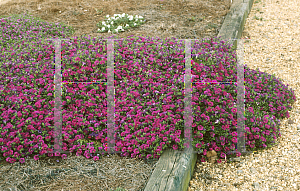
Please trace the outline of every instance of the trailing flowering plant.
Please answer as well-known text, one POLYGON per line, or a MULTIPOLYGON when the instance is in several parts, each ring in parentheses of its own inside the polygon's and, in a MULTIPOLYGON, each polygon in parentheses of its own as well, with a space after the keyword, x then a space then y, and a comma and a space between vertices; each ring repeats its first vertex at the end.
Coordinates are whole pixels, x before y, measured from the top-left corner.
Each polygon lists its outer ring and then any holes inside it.
MULTIPOLYGON (((185 140, 184 135, 184 76, 185 60, 184 43, 179 42, 175 39, 156 39, 145 37, 129 37, 118 43, 115 47, 114 79, 115 93, 115 151, 122 151, 122 156, 145 158, 158 158, 164 148, 183 149, 185 140)), ((2 18, 0 22, 0 41, 1 72, 5 86, 0 86, 0 158, 12 163, 18 161, 23 163, 28 156, 32 154, 35 160, 45 156, 48 151, 53 151, 54 109, 54 47, 52 42, 42 40, 46 38, 54 38, 58 32, 51 32, 63 27, 21 18, 2 18), (49 30, 48 34, 32 30, 36 25, 45 27, 43 31, 49 30), (14 43, 4 39, 15 39, 14 43), (18 28, 14 26, 23 26, 18 28)), ((192 141, 192 145, 195 150, 205 155, 208 150, 215 150, 220 158, 226 157, 227 152, 236 150, 237 136, 236 125, 237 121, 235 99, 237 95, 235 84, 201 84, 201 82, 224 82, 237 81, 236 58, 229 46, 224 41, 216 42, 212 38, 194 42, 191 47, 192 55, 192 97, 193 119, 192 130, 194 134, 192 141)), ((87 158, 99 159, 99 152, 107 151, 107 142, 110 141, 107 136, 107 87, 105 83, 88 84, 84 83, 69 83, 62 85, 62 143, 64 151, 76 152, 76 155, 83 155, 87 158)), ((270 146, 280 134, 278 126, 279 118, 289 117, 288 111, 296 100, 294 92, 273 76, 262 72, 253 70, 245 66, 245 123, 246 145, 247 149, 258 149, 270 146)), ((75 38, 62 42, 62 81, 105 81, 107 77, 107 47, 103 39, 75 38)), ((66 154, 55 153, 54 155, 66 158, 66 154)), ((65 37, 63 32, 59 32, 60 36, 65 37)), ((52 153, 47 154, 51 157, 52 153)))
POLYGON ((99 28, 97 32, 103 33, 106 32, 110 33, 115 33, 122 32, 130 28, 135 28, 146 22, 142 16, 137 16, 139 15, 134 16, 123 13, 122 15, 120 14, 114 14, 114 16, 113 17, 109 17, 109 15, 106 16, 106 21, 99 22, 97 25, 99 28))

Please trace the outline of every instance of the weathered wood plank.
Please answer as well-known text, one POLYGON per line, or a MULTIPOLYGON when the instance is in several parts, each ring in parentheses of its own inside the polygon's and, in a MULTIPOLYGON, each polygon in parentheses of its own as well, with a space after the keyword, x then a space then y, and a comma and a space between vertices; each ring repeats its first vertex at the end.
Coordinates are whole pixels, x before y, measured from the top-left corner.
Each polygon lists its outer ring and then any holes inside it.
POLYGON ((193 173, 197 158, 197 154, 191 152, 194 152, 193 148, 190 148, 189 153, 179 153, 171 148, 167 148, 162 154, 158 162, 156 167, 151 176, 144 191, 185 191, 189 188, 189 183, 193 174, 193 173))

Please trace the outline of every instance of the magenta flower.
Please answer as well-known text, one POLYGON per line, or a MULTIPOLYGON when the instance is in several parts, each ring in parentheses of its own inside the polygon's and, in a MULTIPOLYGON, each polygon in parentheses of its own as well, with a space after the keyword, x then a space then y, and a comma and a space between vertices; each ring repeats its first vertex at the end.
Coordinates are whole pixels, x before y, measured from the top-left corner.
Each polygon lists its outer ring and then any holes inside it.
POLYGON ((231 112, 236 113, 237 111, 237 109, 236 108, 232 108, 231 111, 231 112))
POLYGON ((178 146, 177 145, 173 145, 173 149, 176 150, 178 149, 178 146))
POLYGON ((205 118, 208 122, 210 119, 210 117, 209 116, 205 116, 205 118))
POLYGON ((24 163, 25 161, 25 159, 24 158, 20 158, 19 161, 20 163, 24 163))
POLYGON ((39 160, 39 156, 37 155, 35 155, 34 158, 34 160, 39 160))
POLYGON ((201 146, 201 143, 197 143, 196 146, 196 148, 201 148, 202 144, 201 146))
POLYGON ((60 156, 60 155, 59 151, 56 151, 55 154, 55 156, 60 156))
POLYGON ((237 143, 237 139, 238 138, 234 137, 231 139, 233 143, 237 143))
POLYGON ((66 154, 62 154, 61 156, 63 159, 67 159, 67 155, 66 154))
POLYGON ((198 130, 201 131, 203 130, 203 126, 201 124, 199 127, 198 125, 198 130))

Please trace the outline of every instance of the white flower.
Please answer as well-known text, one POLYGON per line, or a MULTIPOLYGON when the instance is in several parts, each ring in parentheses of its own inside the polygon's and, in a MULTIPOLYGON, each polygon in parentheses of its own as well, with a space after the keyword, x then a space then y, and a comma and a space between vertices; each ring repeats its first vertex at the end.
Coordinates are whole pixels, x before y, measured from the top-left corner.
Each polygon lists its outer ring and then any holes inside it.
POLYGON ((109 28, 108 34, 109 33, 111 32, 109 28))
POLYGON ((125 13, 124 14, 123 12, 122 17, 125 17, 125 13))
POLYGON ((116 32, 118 32, 118 29, 115 29, 116 32))
POLYGON ((129 16, 129 20, 133 20, 133 16, 129 16))
POLYGON ((105 29, 105 27, 102 27, 102 31, 106 30, 105 29))
POLYGON ((125 27, 128 27, 130 25, 126 24, 125 27))
POLYGON ((102 25, 105 25, 105 23, 106 22, 102 21, 102 25))
POLYGON ((108 28, 110 28, 110 25, 107 25, 108 28))
POLYGON ((111 23, 113 26, 113 21, 111 23))
POLYGON ((100 31, 100 29, 97 30, 100 31))
POLYGON ((118 30, 123 28, 121 27, 123 26, 118 26, 117 28, 118 30))
POLYGON ((137 17, 140 18, 144 18, 141 16, 137 17))
POLYGON ((137 23, 134 23, 134 27, 136 24, 137 23))
POLYGON ((118 14, 114 14, 114 17, 120 15, 118 14))
POLYGON ((110 15, 105 16, 108 18, 109 16, 110 15))
POLYGON ((138 19, 135 20, 138 21, 138 19))

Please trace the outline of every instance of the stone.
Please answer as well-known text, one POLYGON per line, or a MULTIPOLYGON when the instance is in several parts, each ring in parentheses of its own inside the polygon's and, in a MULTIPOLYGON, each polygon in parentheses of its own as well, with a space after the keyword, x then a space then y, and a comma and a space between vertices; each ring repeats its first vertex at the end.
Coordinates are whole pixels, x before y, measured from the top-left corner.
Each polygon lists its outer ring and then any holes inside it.
POLYGON ((255 182, 253 184, 254 189, 255 188, 259 188, 259 183, 255 182))
POLYGON ((215 163, 215 161, 217 157, 217 153, 213 150, 211 151, 207 151, 207 155, 206 155, 208 159, 209 162, 211 163, 215 163))
POLYGON ((289 118, 288 123, 289 124, 293 124, 294 123, 292 119, 291 121, 289 118))

